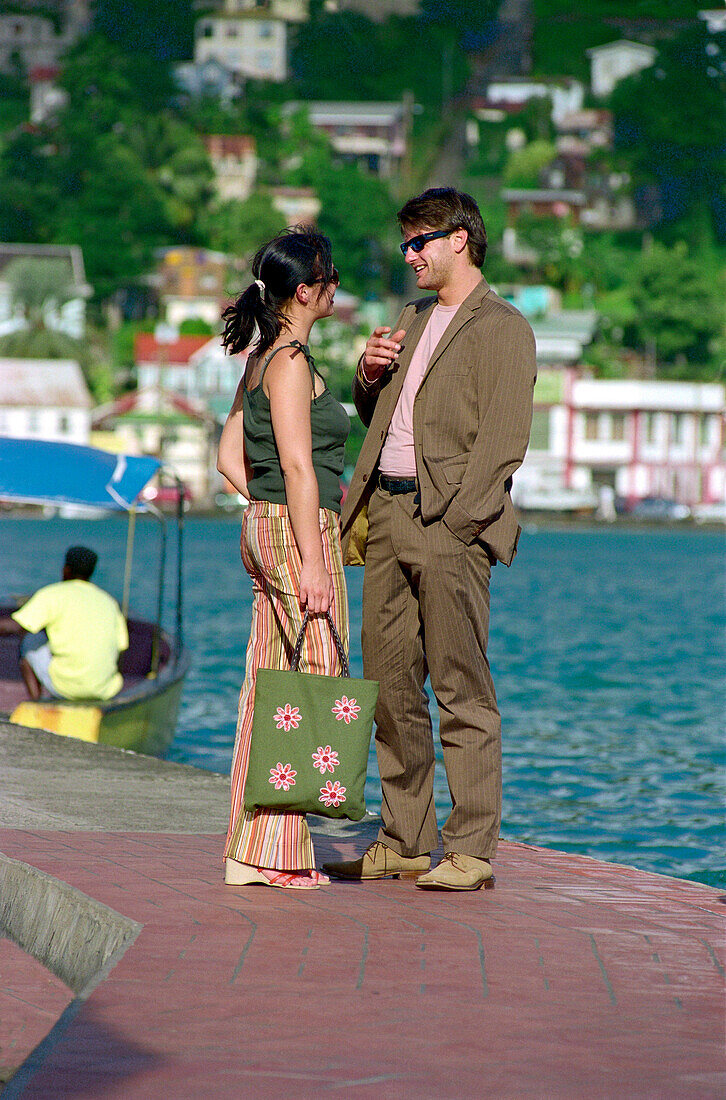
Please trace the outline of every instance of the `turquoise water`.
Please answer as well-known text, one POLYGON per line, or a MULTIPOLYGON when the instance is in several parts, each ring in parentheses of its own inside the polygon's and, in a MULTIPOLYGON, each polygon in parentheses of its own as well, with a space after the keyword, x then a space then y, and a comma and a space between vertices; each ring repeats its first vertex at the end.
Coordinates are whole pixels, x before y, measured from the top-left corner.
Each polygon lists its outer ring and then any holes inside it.
MULTIPOLYGON (((724 846, 724 677, 726 649, 726 543, 722 534, 687 530, 525 529, 514 566, 493 571, 490 655, 503 718, 504 760, 504 836, 679 876, 691 876, 710 882, 726 881, 724 846)), ((238 559, 239 520, 189 520, 186 525, 186 637, 194 657, 170 758, 225 773, 229 768, 251 607, 250 586, 238 559)), ((5 519, 0 524, 0 560, 4 565, 3 592, 25 592, 57 578, 65 546, 85 542, 101 554, 98 582, 120 596, 125 525, 123 520, 86 521, 5 519)), ((153 614, 156 531, 152 525, 139 522, 133 604, 140 613, 153 614)), ((362 570, 348 570, 352 625, 351 660, 353 675, 362 674, 359 637, 362 570)), ((444 768, 437 767, 436 801, 443 821, 449 806, 444 768)), ((370 810, 381 806, 377 772, 372 752, 367 795, 370 810)))

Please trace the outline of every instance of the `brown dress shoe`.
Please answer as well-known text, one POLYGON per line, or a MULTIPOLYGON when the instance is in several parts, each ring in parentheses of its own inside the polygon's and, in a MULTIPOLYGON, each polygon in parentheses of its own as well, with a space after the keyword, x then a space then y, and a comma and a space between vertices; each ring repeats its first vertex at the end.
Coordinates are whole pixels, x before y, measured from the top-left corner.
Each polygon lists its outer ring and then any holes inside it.
POLYGON ((440 863, 432 870, 418 878, 415 886, 425 889, 466 891, 492 887, 495 881, 491 864, 486 860, 459 853, 450 852, 446 854, 440 863))
POLYGON ((400 855, 379 840, 370 845, 362 857, 353 861, 323 863, 323 870, 331 876, 340 879, 359 881, 398 877, 416 877, 430 868, 430 856, 426 854, 414 857, 405 857, 400 855))

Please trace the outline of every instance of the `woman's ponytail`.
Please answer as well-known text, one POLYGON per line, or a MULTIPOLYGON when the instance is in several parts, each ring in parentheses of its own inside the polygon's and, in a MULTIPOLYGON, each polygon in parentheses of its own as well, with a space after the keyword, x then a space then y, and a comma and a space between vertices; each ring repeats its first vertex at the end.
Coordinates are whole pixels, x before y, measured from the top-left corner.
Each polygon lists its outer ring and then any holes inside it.
POLYGON ((251 263, 254 280, 235 302, 229 305, 222 313, 224 324, 222 344, 231 355, 249 348, 256 331, 255 352, 263 355, 277 339, 285 323, 285 307, 294 296, 298 284, 317 285, 322 289, 334 276, 329 239, 308 226, 298 226, 287 230, 259 249, 251 263))

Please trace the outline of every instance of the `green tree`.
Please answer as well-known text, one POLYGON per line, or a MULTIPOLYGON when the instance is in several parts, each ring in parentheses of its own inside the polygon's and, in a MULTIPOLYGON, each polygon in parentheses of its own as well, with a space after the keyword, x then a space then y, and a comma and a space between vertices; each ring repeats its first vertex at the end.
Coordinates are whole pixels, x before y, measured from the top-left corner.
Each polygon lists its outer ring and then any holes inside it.
POLYGON ((539 183, 539 173, 553 161, 557 154, 556 146, 551 142, 542 139, 531 141, 520 149, 513 151, 509 157, 504 172, 504 182, 511 187, 537 187, 539 183))
POLYGON ((209 207, 201 214, 200 232, 212 248, 237 256, 248 264, 259 246, 285 228, 285 218, 280 212, 274 209, 270 197, 262 191, 254 191, 245 202, 231 200, 215 207, 209 207))
POLYGON ((710 362, 713 354, 712 345, 723 333, 724 319, 724 279, 716 284, 696 259, 690 256, 683 241, 670 250, 656 241, 638 260, 628 281, 632 318, 625 332, 625 342, 631 346, 654 354, 657 362, 665 367, 664 373, 673 377, 696 377, 702 365, 710 362))
POLYGON ((94 0, 94 28, 103 34, 121 50, 147 54, 158 60, 185 60, 193 55, 194 25, 199 4, 181 3, 177 0, 94 0))
POLYGON ((702 205, 716 214, 720 210, 721 233, 726 237, 726 227, 723 223, 723 186, 726 143, 726 34, 710 35, 702 21, 696 21, 671 42, 662 42, 654 65, 621 82, 610 96, 610 105, 614 111, 616 147, 628 156, 637 183, 657 183, 665 223, 674 221, 702 205))
POLYGON ((47 319, 49 311, 57 311, 70 299, 73 291, 71 273, 68 262, 58 258, 45 258, 19 257, 10 262, 5 269, 4 278, 9 287, 11 302, 15 305, 20 305, 25 316, 29 330, 35 332, 47 329, 47 319))

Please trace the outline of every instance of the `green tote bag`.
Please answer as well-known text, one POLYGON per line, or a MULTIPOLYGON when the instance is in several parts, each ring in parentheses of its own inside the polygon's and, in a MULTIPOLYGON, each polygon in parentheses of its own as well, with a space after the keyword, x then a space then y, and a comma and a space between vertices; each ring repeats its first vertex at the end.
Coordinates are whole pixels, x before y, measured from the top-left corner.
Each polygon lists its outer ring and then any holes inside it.
POLYGON ((249 763, 244 792, 244 805, 247 810, 265 808, 360 820, 365 814, 364 791, 370 740, 378 691, 378 682, 350 678, 347 656, 329 611, 327 618, 343 669, 342 677, 297 672, 309 614, 306 610, 289 670, 261 669, 257 670, 249 763))

